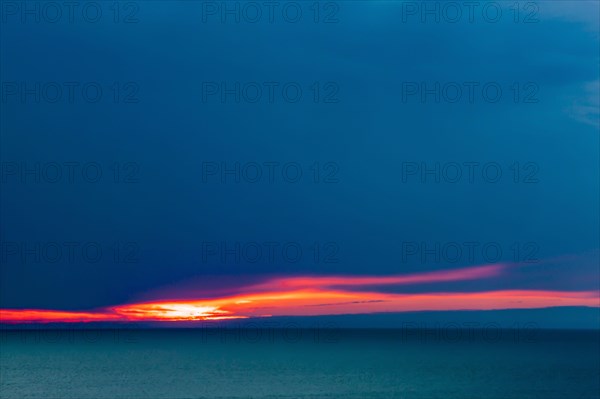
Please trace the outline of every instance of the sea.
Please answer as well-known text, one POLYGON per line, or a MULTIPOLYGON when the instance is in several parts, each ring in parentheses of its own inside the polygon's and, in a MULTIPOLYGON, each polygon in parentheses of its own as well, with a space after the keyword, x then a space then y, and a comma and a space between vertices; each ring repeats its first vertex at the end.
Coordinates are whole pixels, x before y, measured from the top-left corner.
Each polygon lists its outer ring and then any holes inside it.
POLYGON ((112 399, 291 398, 332 399, 337 398, 472 399, 585 399, 600 398, 600 352, 598 331, 524 330, 462 329, 447 330, 425 329, 261 329, 48 330, 3 330, 0 349, 0 399, 112 399))

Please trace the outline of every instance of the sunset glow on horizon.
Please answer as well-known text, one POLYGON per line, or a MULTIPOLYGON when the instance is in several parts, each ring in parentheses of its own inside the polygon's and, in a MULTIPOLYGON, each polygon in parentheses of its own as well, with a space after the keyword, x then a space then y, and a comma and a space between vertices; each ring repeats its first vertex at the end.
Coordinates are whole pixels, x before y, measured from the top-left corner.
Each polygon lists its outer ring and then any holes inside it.
POLYGON ((130 303, 83 312, 79 311, 29 309, 0 309, 0 323, 107 322, 203 321, 286 316, 311 316, 426 311, 487 310, 540 308, 563 306, 576 306, 599 307, 600 297, 598 291, 524 290, 495 290, 476 292, 442 292, 396 293, 376 291, 375 286, 404 285, 491 278, 500 275, 506 266, 500 265, 487 265, 478 267, 395 276, 309 276, 272 278, 261 283, 243 287, 238 294, 211 298, 161 299, 130 303))

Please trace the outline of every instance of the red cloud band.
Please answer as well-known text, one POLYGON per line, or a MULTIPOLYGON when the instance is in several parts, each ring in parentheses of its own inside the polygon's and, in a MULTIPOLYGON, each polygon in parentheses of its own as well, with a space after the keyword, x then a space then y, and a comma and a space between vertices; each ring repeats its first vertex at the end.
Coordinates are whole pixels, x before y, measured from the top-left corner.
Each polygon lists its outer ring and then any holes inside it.
POLYGON ((568 291, 521 290, 509 290, 465 293, 445 292, 406 294, 378 292, 372 288, 360 290, 359 287, 371 287, 379 285, 401 285, 482 279, 498 276, 505 269, 502 264, 398 276, 326 276, 275 278, 243 289, 236 295, 223 297, 199 299, 160 300, 127 304, 86 312, 43 310, 16 310, 6 309, 0 310, 0 323, 82 322, 105 321, 109 322, 218 320, 255 317, 284 316, 306 316, 438 310, 482 310, 524 308, 538 308, 560 306, 579 306, 600 307, 599 291, 572 292, 568 291), (352 290, 344 289, 351 286, 352 290))

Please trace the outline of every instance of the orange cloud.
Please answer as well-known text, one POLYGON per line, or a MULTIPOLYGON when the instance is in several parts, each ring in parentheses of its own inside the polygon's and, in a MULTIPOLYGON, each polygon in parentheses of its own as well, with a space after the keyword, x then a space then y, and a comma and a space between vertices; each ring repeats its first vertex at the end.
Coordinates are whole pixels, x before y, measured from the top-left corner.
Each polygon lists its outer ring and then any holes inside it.
POLYGON ((47 323, 54 322, 83 322, 106 321, 118 321, 121 317, 103 311, 93 312, 62 311, 52 310, 40 310, 22 309, 18 310, 14 309, 0 309, 0 322, 5 323, 30 323, 43 322, 47 323))
POLYGON ((281 278, 274 278, 261 283, 242 288, 238 294, 224 297, 171 300, 165 299, 146 302, 125 304, 90 312, 79 312, 40 310, 0 310, 0 323, 35 322, 146 321, 171 321, 218 320, 278 316, 306 316, 417 311, 480 310, 553 307, 558 306, 579 306, 600 307, 599 291, 585 291, 581 292, 538 290, 508 290, 477 292, 389 293, 376 291, 373 287, 380 285, 404 285, 482 279, 498 276, 505 269, 501 264, 477 267, 397 276, 312 276, 281 278))
POLYGON ((261 293, 206 300, 180 301, 163 301, 148 303, 124 305, 113 308, 114 312, 130 320, 217 320, 231 318, 240 318, 274 316, 305 316, 414 311, 439 310, 484 310, 518 308, 538 308, 560 306, 598 306, 598 292, 529 291, 525 290, 464 293, 441 293, 397 294, 370 292, 354 292, 311 290, 293 290, 291 291, 261 293))

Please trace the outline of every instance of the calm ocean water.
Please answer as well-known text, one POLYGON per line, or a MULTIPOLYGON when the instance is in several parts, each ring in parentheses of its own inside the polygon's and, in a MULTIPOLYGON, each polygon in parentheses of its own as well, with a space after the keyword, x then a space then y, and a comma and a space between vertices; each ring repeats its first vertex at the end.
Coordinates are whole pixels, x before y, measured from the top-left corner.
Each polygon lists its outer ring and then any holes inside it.
POLYGON ((600 376, 598 332, 538 331, 534 334, 510 331, 370 330, 165 330, 46 331, 2 331, 0 362, 1 399, 34 398, 46 399, 127 398, 390 398, 492 398, 496 399, 527 398, 600 398, 600 376))

